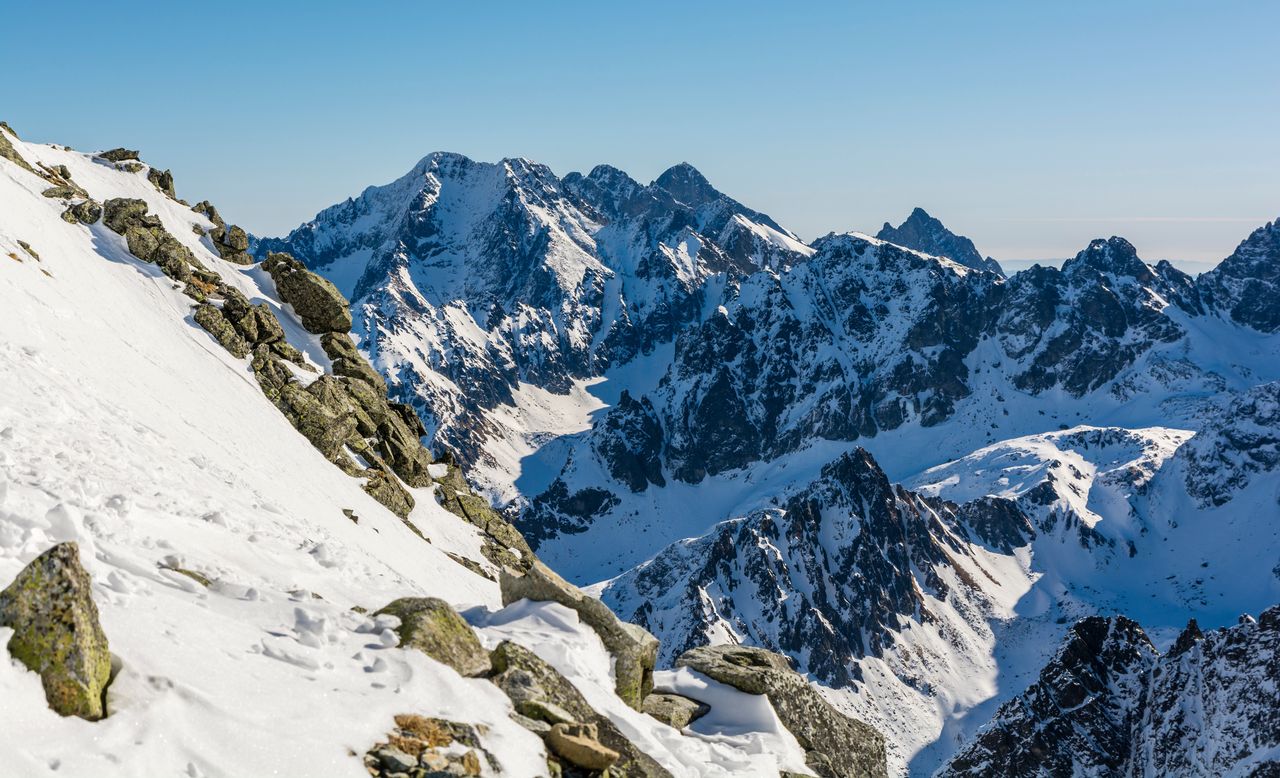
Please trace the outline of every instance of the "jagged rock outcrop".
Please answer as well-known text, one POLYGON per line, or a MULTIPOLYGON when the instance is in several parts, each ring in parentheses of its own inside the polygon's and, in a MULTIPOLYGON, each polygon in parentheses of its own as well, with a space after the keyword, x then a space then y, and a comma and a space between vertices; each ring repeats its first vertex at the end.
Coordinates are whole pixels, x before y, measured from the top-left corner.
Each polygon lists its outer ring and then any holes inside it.
POLYGON ((172 198, 176 198, 176 193, 174 187, 174 180, 170 170, 160 170, 152 168, 148 170, 147 177, 150 182, 160 191, 172 198))
POLYGON ((17 139, 17 133, 6 123, 0 122, 0 144, 0 158, 4 158, 30 172, 39 175, 26 159, 17 151, 8 136, 11 135, 17 139))
POLYGON ((1232 254, 1211 271, 1202 275, 1196 282, 1209 305, 1219 310, 1232 320, 1260 331, 1270 333, 1280 330, 1280 219, 1258 228, 1239 245, 1232 254))
POLYGON ((140 158, 139 151, 122 148, 115 148, 98 153, 96 156, 102 159, 112 162, 117 163, 129 161, 138 161, 140 158))
POLYGON ((532 731, 546 738, 554 726, 569 723, 595 726, 597 740, 603 747, 619 754, 618 760, 609 767, 610 775, 631 778, 670 778, 670 773, 631 742, 611 720, 595 711, 573 684, 550 665, 525 648, 509 641, 504 641, 491 653, 495 674, 491 679, 512 701, 520 722, 532 731), (573 717, 573 721, 546 720, 565 714, 573 717))
POLYGON ((203 211, 216 225, 208 234, 210 239, 220 256, 225 260, 242 265, 250 265, 254 263, 254 259, 247 251, 250 245, 248 234, 244 229, 236 225, 226 226, 218 215, 216 209, 206 203, 203 211))
POLYGON ((197 260, 192 252, 165 229, 158 217, 148 213, 148 205, 141 199, 113 198, 103 204, 103 221, 108 228, 124 237, 131 254, 139 259, 158 265, 165 274, 177 281, 188 282, 194 277, 204 284, 218 284, 221 280, 197 260))
POLYGON ((89 575, 80 563, 78 544, 66 541, 46 550, 23 569, 12 583, 0 593, 0 625, 14 629, 7 645, 9 654, 41 677, 49 706, 60 715, 96 720, 106 716, 105 691, 111 676, 111 657, 106 636, 100 624, 97 607, 93 600, 89 575))
POLYGON ((596 427, 602 434, 593 437, 597 454, 607 465, 612 476, 635 492, 643 491, 651 484, 661 487, 667 484, 663 475, 661 457, 664 445, 664 438, 661 424, 648 397, 636 400, 625 389, 616 404, 610 408, 596 427))
POLYGON ((1280 764, 1273 756, 1280 744, 1280 691, 1274 682, 1280 675, 1280 606, 1267 610, 1256 620, 1246 615, 1234 626, 1202 633, 1193 620, 1167 653, 1160 656, 1138 624, 1122 616, 1086 618, 1073 626, 1061 648, 1027 691, 1000 707, 992 721, 940 771, 940 776, 1030 776, 1053 775, 1110 776, 1184 775, 1270 775, 1280 764))
POLYGON ((721 645, 696 648, 684 653, 676 662, 676 667, 686 667, 745 692, 766 696, 783 724, 806 751, 806 764, 821 778, 873 778, 887 776, 885 738, 873 727, 844 715, 831 706, 803 677, 793 671, 786 657, 763 649, 744 646, 721 645))
POLYGON ((489 502, 472 491, 455 459, 447 453, 440 462, 447 468, 444 476, 436 480, 436 497, 442 507, 480 529, 484 534, 482 552, 486 559, 499 569, 525 570, 537 559, 524 536, 503 516, 492 507, 489 502))
POLYGON ((1140 703, 1147 675, 1156 662, 1157 652, 1138 624, 1124 617, 1091 617, 1074 624, 1058 653, 1041 672, 1038 680, 1021 695, 1000 708, 990 726, 948 764, 944 775, 1021 776, 1060 775, 1124 775, 1130 751, 1132 731, 1141 715, 1140 703))
POLYGON ((227 351, 238 358, 244 358, 249 354, 251 346, 232 325, 225 317, 222 310, 212 304, 201 304, 196 307, 193 313, 193 320, 213 336, 227 351))
POLYGON ((997 261, 989 257, 983 257, 969 238, 952 233, 938 220, 927 213, 924 209, 916 207, 905 221, 896 228, 886 222, 875 237, 879 239, 927 254, 944 257, 967 267, 1003 275, 1003 270, 997 261))
MULTIPOLYGON (((274 281, 281 300, 292 305, 305 327, 310 331, 317 334, 332 332, 345 333, 351 331, 352 319, 346 300, 331 282, 307 270, 303 264, 286 253, 269 253, 263 265, 274 281)), ((243 246, 248 247, 247 238, 243 246)))
POLYGON ((614 673, 617 693, 631 707, 639 710, 644 699, 653 689, 653 673, 659 646, 658 639, 638 625, 621 621, 603 602, 583 592, 539 561, 535 561, 522 574, 505 568, 499 578, 503 605, 523 599, 557 602, 577 612, 582 620, 596 632, 615 661, 614 673))
POLYGON ((448 665, 464 676, 475 677, 488 674, 491 668, 489 654, 483 648, 473 630, 449 604, 442 599, 413 597, 395 600, 374 615, 386 614, 397 617, 401 623, 395 629, 400 638, 400 646, 420 650, 438 661, 448 665))

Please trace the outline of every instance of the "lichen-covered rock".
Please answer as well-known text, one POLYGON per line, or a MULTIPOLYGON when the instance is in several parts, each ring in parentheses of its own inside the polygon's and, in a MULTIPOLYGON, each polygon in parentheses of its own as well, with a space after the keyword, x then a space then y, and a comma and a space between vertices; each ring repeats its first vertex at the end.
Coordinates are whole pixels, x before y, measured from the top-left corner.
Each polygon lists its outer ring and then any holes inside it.
POLYGON ((135 161, 140 159, 138 150, 131 150, 123 148, 117 148, 101 152, 95 156, 113 162, 122 162, 131 160, 135 161))
POLYGON ((16 164, 30 172, 37 173, 34 169, 17 151, 8 137, 10 133, 16 138, 16 134, 6 125, 4 125, 4 131, 0 131, 0 157, 4 158, 16 164))
POLYGON ((192 210, 205 216, 217 227, 224 227, 225 223, 215 207, 208 200, 203 200, 192 206, 192 210))
MULTIPOLYGON (((250 265, 254 262, 253 257, 246 252, 250 242, 246 231, 237 225, 225 226, 219 218, 217 227, 208 234, 219 254, 224 260, 243 265, 250 265)), ((207 207, 216 216, 216 210, 209 206, 207 207)))
POLYGON ((347 301, 331 282, 307 270, 299 261, 285 253, 270 253, 263 265, 274 280, 281 299, 294 307, 306 329, 319 335, 326 332, 350 332, 352 321, 347 301))
POLYGON ((644 698, 641 709, 645 713, 673 728, 682 729, 703 716, 710 711, 710 707, 702 702, 680 695, 668 693, 652 693, 644 698))
MULTIPOLYGON (((347 333, 328 332, 321 335, 321 346, 332 361, 332 370, 335 375, 350 377, 366 382, 379 394, 385 396, 387 389, 384 379, 360 353, 347 333)), ((426 433, 424 429, 419 435, 426 433)))
POLYGON ((565 580, 544 564, 535 560, 523 574, 504 569, 500 578, 501 597, 504 605, 523 599, 557 602, 576 611, 584 622, 595 630, 608 650, 615 658, 616 692, 629 705, 639 711, 643 699, 653 688, 652 674, 659 646, 658 640, 641 627, 621 621, 603 602, 585 593, 565 580))
POLYGON ((42 191, 42 196, 53 199, 69 199, 76 196, 77 192, 74 188, 67 186, 55 186, 42 191))
POLYGON ((600 743, 596 726, 591 724, 559 723, 552 726, 546 737, 546 742, 552 752, 572 764, 583 769, 598 771, 608 770, 620 757, 619 753, 600 743))
POLYGON ((491 679, 512 701, 517 711, 529 710, 529 701, 551 704, 573 717, 578 723, 595 725, 600 744, 620 754, 618 760, 609 769, 609 775, 615 778, 668 778, 671 774, 631 742, 611 720, 595 711, 573 684, 549 664, 524 647, 505 640, 491 654, 495 673, 491 679))
POLYGON ((330 461, 337 461, 345 445, 355 436, 356 424, 354 416, 345 409, 327 404, 305 388, 292 381, 281 388, 280 395, 284 404, 282 409, 293 425, 330 461))
POLYGON ((401 646, 420 650, 438 661, 451 667, 463 676, 474 677, 486 675, 492 669, 489 655, 481 645, 474 631, 448 603, 441 599, 412 597, 395 600, 379 611, 377 615, 388 614, 400 619, 400 626, 396 628, 401 646))
POLYGON ((509 568, 517 570, 525 570, 536 558, 523 535, 513 525, 494 510, 487 500, 475 494, 467 483, 460 468, 454 463, 452 457, 446 454, 442 461, 448 467, 445 476, 436 480, 436 497, 442 507, 485 532, 482 555, 500 569, 509 568))
POLYGON ((229 352, 237 358, 244 358, 250 353, 250 344, 241 336, 218 308, 209 304, 203 304, 196 307, 193 316, 195 322, 208 332, 229 352))
POLYGON ((786 657, 760 648, 731 645, 699 647, 686 652, 676 662, 676 667, 686 667, 745 692, 767 696, 779 719, 806 751, 806 764, 821 778, 846 778, 850 776, 887 776, 885 741, 883 735, 871 726, 842 714, 828 703, 803 677, 791 670, 786 657))
POLYGON ((153 168, 148 171, 147 178, 154 185, 162 192, 172 198, 176 197, 173 177, 170 170, 158 170, 153 168))
POLYGON ((406 519, 412 511, 415 505, 414 499, 400 484, 394 476, 380 469, 372 468, 365 471, 367 480, 363 487, 364 491, 396 515, 402 519, 406 519))
POLYGON ((78 544, 69 541, 52 547, 33 560, 0 595, 0 626, 13 627, 14 633, 7 644, 10 655, 41 676, 48 703, 53 710, 64 716, 75 715, 92 721, 106 716, 104 693, 111 675, 111 658, 106 637, 99 622, 98 612, 91 595, 91 584, 88 574, 80 564, 78 544))
POLYGON ((165 274, 177 281, 189 281, 193 270, 206 271, 192 252, 166 230, 157 216, 147 213, 148 207, 144 200, 127 198, 112 198, 103 203, 103 221, 108 228, 124 236, 130 252, 139 259, 158 265, 165 274))
POLYGON ((254 305, 238 290, 232 287, 226 287, 221 290, 225 300, 222 311, 243 338, 254 346, 262 344, 274 344, 285 340, 285 334, 281 324, 265 303, 254 305))
POLYGON ((161 226, 158 218, 148 215, 148 205, 144 200, 131 198, 111 198, 104 202, 104 225, 118 234, 124 234, 127 228, 133 224, 149 227, 156 227, 161 226))
POLYGON ((73 224, 78 223, 86 225, 93 225, 102 217, 103 211, 102 206, 95 201, 90 199, 69 206, 62 215, 63 220, 73 224))

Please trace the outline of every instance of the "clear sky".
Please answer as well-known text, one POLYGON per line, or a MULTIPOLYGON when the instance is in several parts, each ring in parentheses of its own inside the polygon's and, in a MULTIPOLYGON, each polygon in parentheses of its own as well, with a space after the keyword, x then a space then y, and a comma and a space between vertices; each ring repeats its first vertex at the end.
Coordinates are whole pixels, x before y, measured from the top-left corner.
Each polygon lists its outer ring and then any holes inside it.
POLYGON ((608 161, 646 182, 677 161, 693 162, 719 188, 810 238, 834 230, 873 230, 921 205, 999 259, 1072 256, 1093 236, 1125 235, 1150 259, 1215 260, 1256 226, 1280 215, 1280 2, 808 2, 277 2, 8 3, 0 18, 0 115, 27 138, 91 149, 124 145, 141 148, 147 161, 174 170, 180 197, 213 200, 229 218, 260 234, 279 234, 367 186, 395 179, 429 151, 452 150, 483 160, 526 155, 562 174, 608 161))

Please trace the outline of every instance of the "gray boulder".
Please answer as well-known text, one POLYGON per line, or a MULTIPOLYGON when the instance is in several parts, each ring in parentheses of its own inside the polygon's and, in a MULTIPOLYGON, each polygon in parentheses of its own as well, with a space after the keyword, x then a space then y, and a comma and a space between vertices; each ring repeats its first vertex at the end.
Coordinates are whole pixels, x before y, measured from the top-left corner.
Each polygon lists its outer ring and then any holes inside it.
POLYGON ((96 720, 106 716, 105 691, 111 675, 111 657, 106 636, 100 624, 98 611, 91 595, 91 583, 88 573, 80 564, 78 545, 72 541, 52 547, 33 560, 0 595, 0 625, 15 630, 7 645, 10 654, 41 677, 49 706, 58 714, 96 720))
POLYGON ((523 599, 557 602, 577 612, 583 622, 595 630, 615 660, 616 692, 629 705, 639 711, 643 699, 653 688, 652 674, 659 646, 657 638, 639 626, 621 621, 603 602, 585 593, 561 577, 543 563, 535 560, 524 574, 505 568, 500 577, 501 598, 504 605, 523 599))
POLYGON ((684 653, 675 663, 677 667, 686 667, 745 692, 766 695, 782 723, 806 751, 806 764, 821 778, 880 778, 887 775, 885 742, 882 734, 873 727, 839 712, 799 674, 793 671, 785 657, 763 649, 744 646, 723 645, 698 647, 684 653))
POLYGON ((593 724, 559 723, 552 726, 545 739, 547 745, 553 753, 573 765, 587 770, 600 771, 608 770, 620 758, 620 754, 599 742, 597 729, 593 724))
POLYGON ((402 624, 396 629, 403 647, 419 649, 434 659, 453 668, 463 676, 476 677, 488 674, 491 668, 489 654, 481 645, 474 631, 448 603, 438 598, 414 598, 397 599, 376 613, 396 616, 402 624))
POLYGON ((644 698, 641 709, 645 713, 667 725, 677 729, 682 729, 703 716, 710 711, 710 707, 702 702, 680 695, 668 693, 652 693, 644 698))

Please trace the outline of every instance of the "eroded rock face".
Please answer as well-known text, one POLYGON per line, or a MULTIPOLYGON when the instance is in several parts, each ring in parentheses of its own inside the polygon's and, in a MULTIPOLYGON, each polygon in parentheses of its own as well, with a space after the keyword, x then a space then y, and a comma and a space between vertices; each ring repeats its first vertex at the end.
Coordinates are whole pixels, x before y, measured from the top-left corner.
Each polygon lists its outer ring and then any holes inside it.
POLYGON ((0 595, 0 625, 15 629, 8 643, 9 654, 41 676, 49 706, 61 715, 96 720, 106 716, 104 692, 111 676, 111 657, 106 636, 99 622, 98 611, 91 595, 91 584, 88 574, 80 564, 78 544, 70 542, 54 546, 32 561, 0 595))
POLYGON ((625 776, 629 778, 670 778, 670 773, 632 743, 611 720, 595 711, 572 683, 550 665, 527 649, 509 641, 504 641, 491 653, 495 673, 492 680, 512 701, 516 711, 530 722, 529 729, 546 738, 553 726, 567 722, 545 720, 543 711, 554 709, 556 717, 571 716, 575 723, 592 725, 596 728, 598 743, 619 754, 618 760, 609 768, 611 776, 625 776), (543 727, 531 722, 541 721, 543 727))
POLYGON ((1049 774, 1120 775, 1127 760, 1132 729, 1139 713, 1134 703, 1141 697, 1145 675, 1156 662, 1157 652, 1138 625, 1126 618, 1087 617, 1073 626, 1056 657, 1042 671, 1038 681, 1019 697, 1002 706, 989 728, 954 758, 946 769, 950 775, 980 775, 1029 776, 1049 774))
POLYGON ((522 599, 557 602, 577 612, 582 620, 596 631, 607 649, 615 658, 616 692, 632 708, 640 709, 642 700, 653 688, 652 674, 659 646, 658 640, 641 627, 621 621, 603 602, 586 594, 539 561, 535 561, 523 575, 506 569, 499 578, 503 605, 522 599))
POLYGON ((282 300, 293 306, 304 326, 313 333, 339 332, 344 333, 351 331, 352 319, 346 300, 331 282, 309 271, 298 261, 288 254, 280 253, 270 253, 264 263, 265 269, 271 274, 282 300))
POLYGON ((745 692, 766 695, 780 720, 806 751, 806 763, 816 774, 825 778, 848 778, 852 776, 887 776, 886 755, 884 738, 875 728, 844 715, 831 706, 803 677, 791 670, 788 660, 779 654, 753 647, 723 645, 695 648, 685 653, 676 662, 676 667, 686 667, 745 692))
POLYGON ((396 630, 403 647, 419 649, 439 662, 448 665, 464 676, 473 677, 486 675, 491 669, 489 654, 483 648, 473 630, 446 601, 436 598, 401 598, 384 607, 378 614, 388 614, 399 618, 401 623, 396 630))

